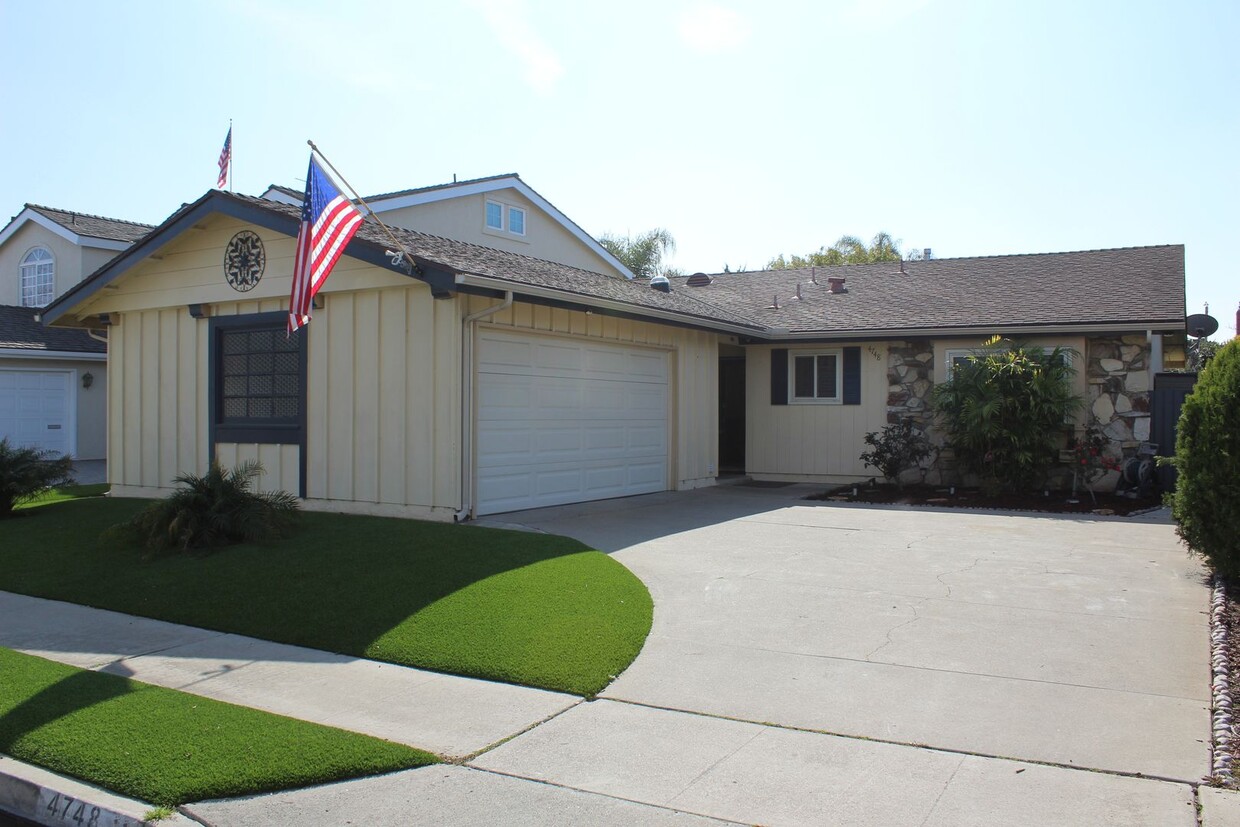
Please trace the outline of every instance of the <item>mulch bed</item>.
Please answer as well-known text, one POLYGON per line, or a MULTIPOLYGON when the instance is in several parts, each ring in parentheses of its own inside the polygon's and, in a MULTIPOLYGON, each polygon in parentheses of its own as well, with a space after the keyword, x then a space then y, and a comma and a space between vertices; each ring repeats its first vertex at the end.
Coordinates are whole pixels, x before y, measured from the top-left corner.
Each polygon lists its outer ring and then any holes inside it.
POLYGON ((1066 492, 1058 491, 1017 494, 1005 493, 994 496, 986 496, 976 489, 908 485, 901 491, 894 486, 861 484, 856 486, 843 486, 806 499, 875 504, 894 504, 1073 514, 1116 515, 1125 516, 1150 510, 1162 506, 1161 494, 1135 498, 1101 493, 1096 494, 1096 504, 1085 491, 1072 502, 1066 492))

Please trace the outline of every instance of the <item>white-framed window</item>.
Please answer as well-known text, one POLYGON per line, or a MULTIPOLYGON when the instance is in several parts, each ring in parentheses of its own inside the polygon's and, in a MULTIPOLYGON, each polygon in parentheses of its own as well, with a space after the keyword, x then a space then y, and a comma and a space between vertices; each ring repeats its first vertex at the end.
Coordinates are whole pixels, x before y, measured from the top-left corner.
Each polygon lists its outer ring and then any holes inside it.
POLYGON ((487 199, 485 205, 484 230, 489 233, 510 235, 524 238, 526 234, 526 209, 501 202, 487 199))
MULTIPOLYGON (((950 378, 956 366, 968 362, 969 358, 978 354, 979 349, 959 348, 945 349, 945 376, 950 378)), ((1074 366, 1075 356, 1075 351, 1070 348, 1065 348, 1063 352, 1065 357, 1066 364, 1070 367, 1074 366)), ((1045 353, 1052 351, 1054 346, 1039 346, 1038 349, 1045 353)))
POLYGON ((797 351, 790 353, 789 366, 789 402, 795 404, 840 404, 842 400, 842 351, 838 349, 831 350, 797 351))
POLYGON ((485 209, 485 226, 489 229, 499 231, 503 231, 504 227, 504 205, 493 201, 487 201, 485 209))
POLYGON ((20 264, 20 305, 28 307, 42 307, 50 304, 55 295, 54 284, 55 263, 52 254, 44 247, 35 247, 24 256, 20 264))

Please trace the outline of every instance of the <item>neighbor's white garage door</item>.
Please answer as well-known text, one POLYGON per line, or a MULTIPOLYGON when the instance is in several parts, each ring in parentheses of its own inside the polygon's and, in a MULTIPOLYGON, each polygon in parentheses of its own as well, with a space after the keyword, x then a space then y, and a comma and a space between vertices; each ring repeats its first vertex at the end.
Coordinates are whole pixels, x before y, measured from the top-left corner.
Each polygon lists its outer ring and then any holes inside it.
POLYGON ((668 474, 668 361, 666 351, 483 329, 479 333, 477 353, 477 513, 484 514, 666 490, 668 474))
POLYGON ((0 370, 0 437, 7 437, 12 445, 53 450, 59 454, 70 453, 74 450, 71 414, 73 372, 65 371, 0 370))

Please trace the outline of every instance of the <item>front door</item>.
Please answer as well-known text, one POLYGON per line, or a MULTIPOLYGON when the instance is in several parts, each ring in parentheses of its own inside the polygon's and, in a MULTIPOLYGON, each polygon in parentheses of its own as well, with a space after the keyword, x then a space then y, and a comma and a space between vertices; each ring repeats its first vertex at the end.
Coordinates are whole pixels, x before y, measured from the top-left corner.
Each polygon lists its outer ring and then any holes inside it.
POLYGON ((719 473, 745 473, 745 356, 720 357, 719 373, 719 473))

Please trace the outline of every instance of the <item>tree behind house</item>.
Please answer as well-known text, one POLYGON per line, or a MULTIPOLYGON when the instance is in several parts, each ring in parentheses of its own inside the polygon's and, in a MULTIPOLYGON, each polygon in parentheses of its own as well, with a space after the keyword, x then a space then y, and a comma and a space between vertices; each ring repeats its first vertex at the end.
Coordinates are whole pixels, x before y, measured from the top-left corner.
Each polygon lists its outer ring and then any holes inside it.
POLYGON ((664 228, 656 228, 634 236, 620 236, 605 234, 599 238, 599 243, 623 263, 638 278, 648 278, 658 275, 681 275, 680 271, 665 265, 665 258, 676 251, 676 243, 671 233, 664 228))
POLYGON ((768 263, 767 269, 792 269, 816 266, 830 266, 852 264, 869 264, 887 261, 899 261, 902 257, 898 242, 885 232, 878 232, 868 245, 857 237, 849 235, 842 236, 830 247, 824 247, 803 256, 794 254, 788 259, 782 253, 768 263))

